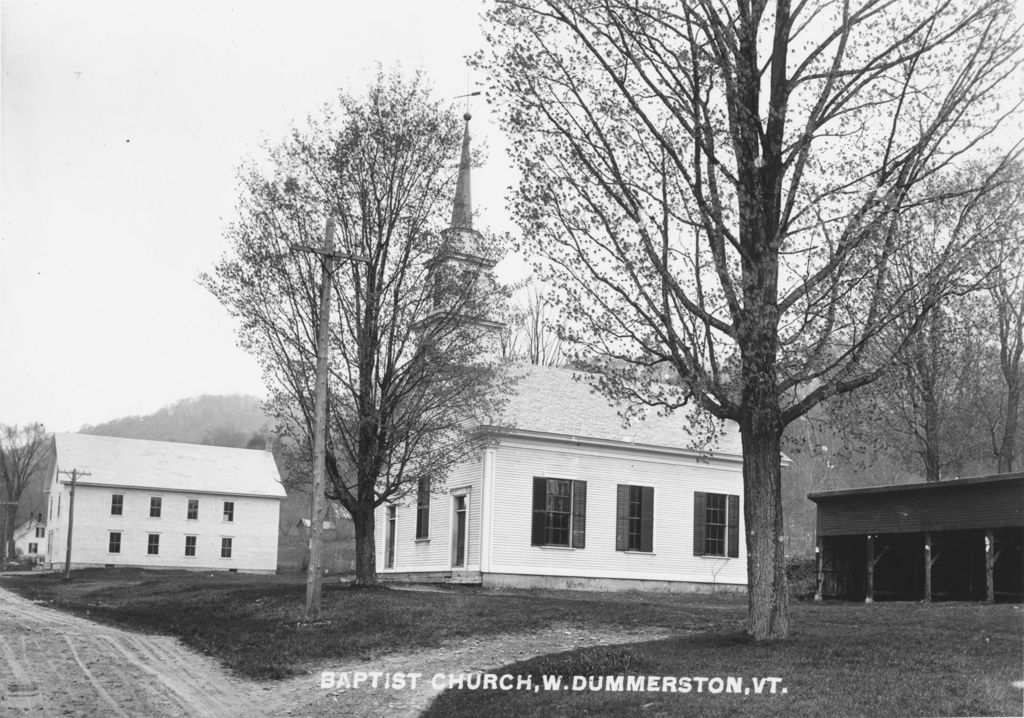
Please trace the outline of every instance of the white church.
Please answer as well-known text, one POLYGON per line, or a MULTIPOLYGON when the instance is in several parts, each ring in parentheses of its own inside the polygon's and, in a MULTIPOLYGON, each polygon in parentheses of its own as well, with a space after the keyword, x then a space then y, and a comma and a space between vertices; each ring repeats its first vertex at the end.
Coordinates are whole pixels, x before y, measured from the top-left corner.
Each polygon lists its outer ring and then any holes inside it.
MULTIPOLYGON (((514 371, 522 377, 497 426, 488 428, 488 441, 474 458, 457 467, 441 485, 401 503, 380 506, 376 515, 377 567, 381 581, 425 581, 481 584, 486 587, 523 587, 692 591, 746 587, 741 448, 737 426, 728 423, 713 450, 694 450, 685 415, 653 416, 625 427, 616 408, 568 369, 524 365, 514 371)), ((447 262, 473 262, 489 271, 492 262, 465 254, 467 247, 480 246, 474 239, 470 185, 469 118, 467 114, 452 222, 444 234, 443 248, 432 262, 439 269, 447 262)))

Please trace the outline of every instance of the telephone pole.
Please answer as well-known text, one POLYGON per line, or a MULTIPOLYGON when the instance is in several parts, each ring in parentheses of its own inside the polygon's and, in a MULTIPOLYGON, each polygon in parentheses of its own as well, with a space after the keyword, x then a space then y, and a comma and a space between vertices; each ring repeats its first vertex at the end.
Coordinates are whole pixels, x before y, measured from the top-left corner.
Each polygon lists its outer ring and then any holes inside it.
POLYGON ((331 280, 335 259, 347 259, 352 261, 370 263, 368 258, 348 253, 334 253, 335 221, 332 217, 327 220, 324 246, 322 250, 303 245, 291 244, 291 250, 316 254, 321 257, 322 273, 320 287, 314 417, 314 462, 311 506, 309 556, 307 571, 306 602, 306 621, 313 622, 320 619, 322 585, 322 542, 325 484, 328 359, 330 299, 331 280))
POLYGON ((71 478, 71 485, 69 505, 67 542, 65 566, 63 574, 63 580, 70 580, 70 575, 72 544, 72 536, 74 512, 74 503, 76 483, 79 477, 92 475, 87 472, 82 472, 74 468, 70 471, 66 471, 58 470, 58 474, 69 475, 71 478))

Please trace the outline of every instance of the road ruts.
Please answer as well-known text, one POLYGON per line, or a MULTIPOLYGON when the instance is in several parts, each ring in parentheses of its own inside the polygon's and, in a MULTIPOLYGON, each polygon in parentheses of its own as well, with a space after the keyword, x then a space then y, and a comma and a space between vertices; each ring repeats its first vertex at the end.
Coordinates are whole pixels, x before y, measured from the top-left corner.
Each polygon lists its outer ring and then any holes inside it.
POLYGON ((264 687, 229 675, 214 660, 191 651, 174 638, 132 633, 59 612, 33 603, 0 587, 0 716, 117 716, 123 718, 206 717, 223 718, 270 715, 261 706, 264 687))

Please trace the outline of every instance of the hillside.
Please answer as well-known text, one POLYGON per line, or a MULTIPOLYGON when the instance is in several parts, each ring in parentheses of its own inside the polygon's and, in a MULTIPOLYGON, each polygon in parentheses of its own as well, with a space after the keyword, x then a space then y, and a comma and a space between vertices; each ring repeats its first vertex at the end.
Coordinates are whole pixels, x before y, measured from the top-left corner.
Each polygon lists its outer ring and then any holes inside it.
POLYGON ((99 424, 82 426, 80 433, 118 437, 202 444, 240 448, 263 448, 263 437, 273 425, 263 412, 260 399, 246 395, 204 395, 178 401, 149 415, 123 417, 99 424))

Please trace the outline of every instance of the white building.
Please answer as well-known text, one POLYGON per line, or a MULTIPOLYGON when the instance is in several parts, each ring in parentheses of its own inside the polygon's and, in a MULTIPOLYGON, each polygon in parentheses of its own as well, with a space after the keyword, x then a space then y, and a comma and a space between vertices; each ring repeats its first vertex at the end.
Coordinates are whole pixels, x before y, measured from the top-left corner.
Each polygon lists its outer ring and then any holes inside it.
POLYGON ((515 370, 524 373, 503 419, 516 428, 497 430, 475 461, 461 465, 425 502, 383 506, 377 513, 378 569, 383 580, 450 580, 492 585, 563 588, 696 590, 747 585, 742 502, 742 467, 738 431, 731 425, 711 454, 693 448, 682 418, 652 416, 627 428, 606 399, 562 369, 527 367, 515 370))
POLYGON ((120 566, 261 572, 276 572, 280 500, 286 497, 272 454, 266 451, 76 434, 56 434, 56 460, 48 491, 46 563, 52 567, 64 567, 71 505, 71 471, 78 471, 74 495, 71 560, 73 567, 120 566))
MULTIPOLYGON (((581 588, 660 588, 674 591, 746 586, 741 447, 737 425, 726 423, 713 446, 704 447, 689 429, 686 416, 650 416, 625 429, 616 408, 568 370, 532 366, 512 370, 523 375, 505 413, 488 434, 488 442, 475 459, 460 466, 436 486, 424 487, 407 503, 381 506, 375 517, 378 572, 383 580, 438 580, 503 585, 581 588)), ((445 237, 472 235, 468 139, 464 142, 452 224, 445 237)))
POLYGON ((46 527, 40 516, 34 516, 15 529, 13 536, 16 558, 21 559, 41 560, 45 557, 47 549, 46 527))

